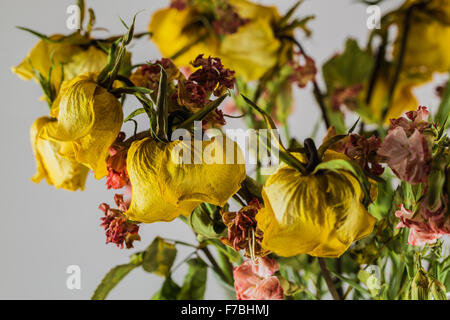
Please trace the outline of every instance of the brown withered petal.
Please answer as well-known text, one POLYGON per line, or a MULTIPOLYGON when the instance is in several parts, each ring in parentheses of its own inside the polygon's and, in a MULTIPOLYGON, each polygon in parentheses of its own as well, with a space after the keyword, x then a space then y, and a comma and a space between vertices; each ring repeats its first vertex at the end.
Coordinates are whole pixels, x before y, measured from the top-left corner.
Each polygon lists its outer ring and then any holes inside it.
POLYGON ((245 250, 245 256, 250 257, 252 256, 251 252, 254 248, 254 257, 261 257, 270 253, 270 252, 262 248, 261 244, 263 237, 263 232, 258 227, 255 217, 258 211, 261 207, 258 200, 254 199, 249 204, 249 205, 242 208, 237 212, 222 212, 222 218, 224 223, 228 229, 228 233, 227 237, 220 240, 225 244, 231 247, 237 251, 241 250, 245 250), (255 242, 252 246, 253 238, 255 242))

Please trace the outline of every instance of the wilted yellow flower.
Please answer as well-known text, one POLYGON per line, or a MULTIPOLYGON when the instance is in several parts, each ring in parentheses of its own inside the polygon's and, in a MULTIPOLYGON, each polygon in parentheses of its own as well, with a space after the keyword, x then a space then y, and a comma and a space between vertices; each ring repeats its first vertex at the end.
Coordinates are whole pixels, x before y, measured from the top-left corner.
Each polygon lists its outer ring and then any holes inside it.
POLYGON ((232 162, 230 156, 226 154, 226 145, 231 142, 238 159, 241 158, 240 150, 236 143, 225 138, 226 144, 214 138, 210 141, 197 141, 199 146, 192 142, 175 141, 167 143, 155 141, 151 138, 146 138, 139 141, 133 142, 128 152, 127 161, 127 169, 132 188, 132 196, 130 208, 126 213, 131 220, 148 223, 160 221, 170 221, 181 215, 189 215, 200 203, 205 202, 220 206, 224 205, 231 196, 239 190, 241 182, 246 178, 245 164, 232 162), (214 149, 218 160, 222 159, 222 163, 215 163, 205 160, 205 154, 214 149), (183 154, 192 155, 191 163, 180 162, 177 157, 184 148, 187 152, 183 154), (198 159, 197 164, 193 159, 198 159))
MULTIPOLYGON (((281 167, 267 180, 262 192, 264 206, 256 216, 258 226, 264 233, 262 245, 264 248, 282 256, 292 256, 300 254, 306 254, 322 257, 340 257, 353 242, 371 233, 375 220, 366 210, 362 203, 364 195, 357 179, 347 171, 330 171, 312 175, 304 176, 294 168, 285 165, 281 167)), ((344 155, 331 151, 327 151, 324 156, 324 162, 336 159, 349 159, 344 155)), ((303 161, 301 154, 295 154, 299 159, 303 161)))
POLYGON ((119 134, 123 119, 122 106, 116 97, 97 84, 96 80, 97 74, 93 73, 86 73, 62 84, 60 92, 53 104, 51 110, 51 116, 57 118, 56 125, 45 127, 42 133, 43 138, 61 142, 67 142, 68 147, 59 152, 66 157, 82 163, 93 170, 97 179, 104 177, 107 173, 106 160, 108 156, 108 150, 119 134))
POLYGON ((375 83, 369 107, 370 111, 370 117, 377 122, 389 123, 389 119, 397 118, 401 116, 404 112, 416 110, 419 103, 413 91, 414 87, 422 84, 428 81, 430 79, 420 78, 409 78, 402 76, 398 83, 388 110, 383 120, 382 118, 383 114, 383 108, 387 107, 390 84, 389 79, 392 79, 388 75, 384 74, 379 77, 375 83))
POLYGON ((153 16, 149 26, 149 31, 153 33, 152 39, 158 46, 163 56, 170 57, 202 36, 201 40, 173 60, 178 66, 186 66, 200 54, 209 55, 221 58, 223 62, 245 80, 257 80, 267 71, 276 64, 277 59, 288 60, 283 56, 287 51, 280 51, 281 43, 275 36, 272 26, 281 18, 276 7, 263 6, 244 0, 230 0, 229 2, 242 19, 247 19, 245 24, 239 27, 235 33, 219 36, 204 27, 198 20, 198 16, 192 7, 182 10, 171 8, 159 10, 153 16))
MULTIPOLYGON (((197 24, 195 24, 195 17, 194 10, 190 8, 181 11, 173 8, 157 10, 153 15, 149 27, 149 32, 152 32, 152 39, 157 45, 163 57, 169 58, 183 48, 192 43, 197 39, 208 32, 203 29, 197 24)), ((172 61, 178 66, 189 66, 190 62, 194 60, 199 54, 203 53, 207 56, 217 56, 218 40, 212 36, 208 36, 202 41, 200 41, 191 47, 183 54, 172 61)))
POLYGON ((31 127, 30 132, 30 138, 32 147, 36 160, 37 173, 31 178, 33 182, 38 183, 45 178, 49 185, 53 185, 57 188, 61 188, 72 191, 79 189, 83 190, 89 169, 83 165, 75 161, 62 157, 59 153, 62 148, 71 146, 64 146, 64 142, 51 141, 43 139, 39 136, 43 128, 47 126, 52 126, 56 124, 54 119, 47 117, 41 117, 36 120, 31 127))
MULTIPOLYGON (((427 78, 431 76, 433 72, 448 72, 450 69, 450 0, 415 0, 407 1, 403 6, 404 10, 415 4, 423 3, 423 7, 414 9, 411 19, 410 27, 404 60, 404 70, 411 74, 423 75, 427 78)), ((401 36, 403 34, 404 16, 399 14, 397 24, 399 28, 398 36, 394 48, 394 57, 398 57, 400 48, 401 36)))
MULTIPOLYGON (((33 68, 47 78, 52 64, 51 57, 53 53, 53 59, 54 67, 51 78, 51 82, 58 92, 61 83, 61 79, 70 80, 83 73, 88 72, 100 72, 105 66, 107 62, 107 54, 101 49, 90 44, 87 48, 73 44, 76 39, 71 39, 71 41, 67 40, 57 43, 41 40, 36 45, 28 54, 26 58, 17 66, 12 68, 13 72, 26 80, 36 78, 33 68)), ((63 35, 54 35, 49 38, 56 41, 63 38, 63 35)))

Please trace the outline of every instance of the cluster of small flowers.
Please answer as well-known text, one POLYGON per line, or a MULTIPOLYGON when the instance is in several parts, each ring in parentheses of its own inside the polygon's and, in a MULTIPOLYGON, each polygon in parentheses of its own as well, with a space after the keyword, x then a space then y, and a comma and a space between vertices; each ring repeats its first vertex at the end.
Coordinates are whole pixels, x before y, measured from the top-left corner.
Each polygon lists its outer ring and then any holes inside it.
POLYGON ((409 244, 414 245, 432 244, 443 235, 450 234, 450 219, 447 214, 448 204, 448 198, 441 189, 437 191, 442 194, 438 198, 437 203, 430 203, 429 198, 430 198, 429 177, 434 162, 440 159, 432 159, 432 150, 434 139, 433 135, 426 132, 429 129, 434 128, 433 124, 427 121, 429 113, 426 107, 419 107, 417 111, 411 111, 406 113, 406 117, 391 120, 391 126, 385 139, 381 147, 378 151, 379 155, 385 158, 389 166, 400 179, 414 185, 420 183, 424 183, 423 196, 416 212, 406 209, 402 203, 395 214, 401 220, 397 227, 398 228, 408 227, 410 229, 409 244))

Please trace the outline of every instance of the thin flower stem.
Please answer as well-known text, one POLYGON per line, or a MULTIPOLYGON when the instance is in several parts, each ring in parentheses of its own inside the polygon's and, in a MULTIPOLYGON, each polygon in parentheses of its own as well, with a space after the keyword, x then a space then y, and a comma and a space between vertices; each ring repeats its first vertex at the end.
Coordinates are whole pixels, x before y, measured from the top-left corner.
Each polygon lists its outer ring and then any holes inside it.
POLYGON ((206 246, 200 249, 205 255, 209 261, 211 263, 214 270, 220 277, 224 282, 229 284, 232 285, 234 285, 233 284, 224 273, 209 250, 206 246))
POLYGON ((318 258, 318 260, 322 273, 323 276, 329 290, 334 300, 342 300, 338 292, 335 287, 334 283, 331 277, 325 261, 323 258, 318 258))
MULTIPOLYGON (((331 124, 328 115, 326 105, 324 101, 324 96, 316 80, 314 78, 313 83, 313 93, 316 100, 320 108, 322 115, 323 119, 327 129, 331 126, 331 124)), ((298 40, 291 36, 282 36, 282 38, 284 38, 290 41, 296 45, 300 51, 304 56, 308 56, 307 55, 304 49, 298 40)))
POLYGON ((396 88, 398 84, 401 72, 403 68, 404 58, 406 52, 406 48, 410 29, 411 26, 412 14, 416 6, 412 5, 407 10, 405 15, 404 28, 401 40, 399 55, 395 72, 391 87, 388 96, 388 102, 386 107, 383 111, 381 121, 383 121, 387 114, 389 110, 392 103, 396 88))

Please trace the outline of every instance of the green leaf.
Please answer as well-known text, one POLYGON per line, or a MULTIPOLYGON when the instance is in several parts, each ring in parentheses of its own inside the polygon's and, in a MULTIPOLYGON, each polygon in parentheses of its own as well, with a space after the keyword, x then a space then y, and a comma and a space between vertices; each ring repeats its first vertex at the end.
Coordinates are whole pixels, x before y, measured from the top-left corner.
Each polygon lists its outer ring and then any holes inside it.
POLYGON ((375 275, 364 270, 360 270, 357 275, 358 279, 366 285, 369 290, 370 294, 374 297, 378 297, 380 293, 381 289, 381 285, 379 280, 375 275))
POLYGON ((447 85, 444 92, 444 95, 441 102, 438 110, 435 116, 435 122, 439 124, 443 130, 444 131, 447 129, 450 124, 449 118, 450 114, 450 81, 448 81, 447 85))
MULTIPOLYGON (((292 167, 295 168, 303 174, 306 174, 306 170, 304 165, 295 157, 288 151, 286 149, 283 145, 279 136, 275 134, 277 128, 273 120, 266 112, 245 96, 241 94, 242 98, 244 99, 246 103, 258 112, 262 116, 271 135, 273 139, 278 143, 279 155, 280 159, 292 167)), ((262 139, 263 144, 265 139, 262 139)))
POLYGON ((127 275, 135 268, 139 265, 134 264, 130 263, 128 264, 118 265, 109 271, 105 276, 101 282, 96 289, 91 299, 94 300, 104 300, 112 289, 127 275))
POLYGON ((152 300, 177 300, 178 296, 180 293, 181 289, 179 285, 172 280, 171 274, 168 274, 161 288, 152 298, 152 300))
POLYGON ((188 272, 184 280, 180 293, 178 297, 179 300, 203 300, 206 287, 207 275, 207 264, 200 258, 196 258, 186 261, 189 267, 188 272))
POLYGON ((209 103, 203 108, 197 112, 195 113, 177 127, 179 128, 183 128, 187 129, 191 126, 194 121, 198 121, 202 120, 205 116, 215 109, 220 106, 220 105, 228 95, 228 93, 220 97, 209 103))
POLYGON ((361 168, 357 162, 350 160, 337 159, 329 161, 320 163, 314 170, 313 174, 321 170, 330 170, 335 171, 344 170, 349 172, 353 174, 358 180, 365 195, 364 203, 367 205, 371 202, 370 191, 370 184, 366 176, 361 168))
POLYGON ((356 40, 352 39, 348 39, 343 53, 332 58, 323 65, 323 74, 327 87, 329 93, 333 93, 336 88, 344 88, 358 84, 362 84, 369 80, 374 63, 373 58, 369 53, 360 48, 356 40))
POLYGON ((156 237, 152 243, 145 251, 143 257, 142 266, 145 271, 156 274, 162 276, 166 276, 169 274, 177 253, 177 250, 174 244, 170 243, 159 237, 156 237))
POLYGON ((326 140, 318 149, 318 153, 319 159, 322 159, 325 152, 327 150, 333 145, 344 138, 348 136, 346 135, 336 135, 326 140))
POLYGON ((94 26, 96 21, 96 17, 94 12, 92 8, 89 8, 88 10, 89 18, 87 28, 87 33, 90 34, 94 26))
POLYGON ((377 185, 378 193, 377 199, 369 206, 368 210, 371 215, 378 219, 383 219, 381 218, 387 217, 393 204, 394 192, 392 185, 392 180, 389 176, 384 182, 379 181, 377 185))
POLYGON ((116 94, 134 94, 138 93, 143 94, 151 94, 153 91, 147 88, 143 87, 121 87, 117 88, 110 90, 111 93, 116 94))
POLYGON ((432 282, 431 283, 430 288, 431 294, 434 298, 436 300, 448 300, 447 298, 446 291, 447 291, 445 286, 438 280, 430 277, 432 282))
POLYGON ((350 135, 355 129, 360 120, 360 118, 359 116, 357 120, 352 127, 348 130, 348 135, 350 135))
POLYGON ((203 204, 201 204, 193 211, 189 218, 189 224, 194 231, 197 235, 199 241, 203 241, 207 239, 216 239, 225 236, 226 227, 222 220, 218 206, 212 212, 203 204))
POLYGON ((342 276, 338 274, 331 271, 329 272, 342 281, 348 284, 356 290, 363 294, 368 295, 370 295, 369 291, 363 287, 355 280, 349 279, 342 276))
POLYGON ((49 37, 48 36, 33 30, 25 27, 17 26, 15 27, 17 28, 30 33, 40 38, 40 39, 50 43, 60 43, 64 41, 64 38, 62 38, 58 40, 54 40, 49 37))
POLYGON ((278 23, 280 27, 283 27, 291 18, 299 6, 303 1, 304 0, 299 0, 290 8, 284 16, 280 19, 279 23, 278 23))
POLYGON ((124 120, 124 122, 130 121, 133 118, 138 115, 146 112, 147 111, 143 108, 139 108, 135 110, 127 116, 124 120))
POLYGON ((168 106, 167 101, 168 79, 167 74, 164 69, 162 65, 158 65, 160 66, 160 78, 156 104, 157 116, 157 134, 160 139, 164 141, 168 141, 168 106))
POLYGON ((79 7, 80 11, 80 28, 82 28, 84 22, 85 14, 85 1, 83 0, 77 0, 77 6, 79 7))

